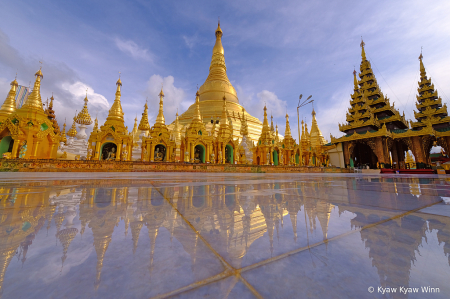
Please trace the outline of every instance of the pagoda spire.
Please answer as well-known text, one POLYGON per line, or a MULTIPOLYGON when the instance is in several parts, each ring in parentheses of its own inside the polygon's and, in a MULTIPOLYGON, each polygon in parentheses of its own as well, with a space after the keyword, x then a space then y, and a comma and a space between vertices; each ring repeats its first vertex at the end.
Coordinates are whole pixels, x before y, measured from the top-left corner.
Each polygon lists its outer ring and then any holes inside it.
MULTIPOLYGON (((98 126, 98 120, 96 116, 94 123, 94 125, 93 132, 96 133, 99 131, 98 126)), ((65 123, 64 126, 65 128, 65 123)))
POLYGON ((359 90, 358 82, 357 77, 357 73, 355 69, 353 73, 354 77, 354 91, 357 92, 355 91, 359 90))
POLYGON ((438 91, 434 88, 434 84, 432 84, 431 78, 428 78, 426 72, 423 62, 423 56, 421 51, 419 58, 420 64, 420 80, 418 83, 418 91, 416 107, 419 112, 414 112, 414 116, 418 122, 411 122, 411 126, 413 130, 417 130, 428 125, 427 123, 431 122, 431 125, 438 125, 439 129, 450 128, 450 116, 449 118, 446 104, 442 105, 442 99, 438 95, 438 91))
POLYGON ((66 131, 66 121, 63 126, 63 129, 61 133, 61 142, 63 142, 65 144, 67 142, 66 131))
POLYGON ((360 46, 362 50, 361 51, 362 60, 365 61, 363 60, 367 60, 366 57, 365 50, 364 48, 365 44, 361 36, 361 41, 360 46))
POLYGON ((263 131, 270 131, 270 128, 268 123, 267 114, 267 109, 265 104, 264 109, 264 114, 263 127, 263 131))
POLYGON ((226 71, 226 67, 224 53, 224 49, 222 45, 222 41, 221 40, 223 33, 220 26, 220 20, 218 26, 215 32, 216 40, 215 44, 213 48, 209 74, 205 82, 219 80, 224 81, 231 85, 227 76, 226 71))
POLYGON ((115 95, 115 99, 113 104, 110 109, 109 112, 107 119, 105 123, 109 123, 113 124, 113 122, 118 122, 124 125, 124 117, 123 119, 124 113, 121 104, 121 89, 122 83, 120 77, 116 83, 117 87, 115 95))
MULTIPOLYGON (((76 123, 80 124, 81 125, 90 125, 92 124, 92 120, 90 115, 88 111, 87 105, 88 101, 87 94, 86 92, 86 96, 84 100, 84 105, 82 109, 78 114, 76 118, 76 123)), ((52 96, 50 105, 52 106, 53 100, 53 96, 52 96)))
POLYGON ((25 112, 25 113, 32 112, 36 112, 42 116, 46 116, 44 111, 41 97, 40 92, 41 80, 43 79, 43 75, 41 69, 39 69, 39 71, 35 73, 36 78, 32 92, 31 92, 26 101, 23 105, 19 110, 25 112))
POLYGON ((73 138, 77 135, 76 124, 76 115, 73 119, 73 123, 72 126, 67 133, 68 136, 73 138))
POLYGON ((291 134, 290 126, 289 121, 289 116, 286 112, 286 123, 285 134, 285 138, 289 138, 292 137, 291 134))
POLYGON ((16 111, 16 105, 15 96, 18 85, 16 79, 10 83, 11 87, 11 88, 5 101, 1 107, 0 110, 0 121, 16 111))
POLYGON ((225 96, 224 94, 223 101, 223 106, 222 113, 220 121, 220 127, 227 127, 228 125, 227 107, 226 105, 227 101, 225 96))
POLYGON ((161 88, 161 90, 159 94, 160 99, 159 106, 159 111, 156 119, 156 123, 154 124, 159 124, 164 125, 165 123, 165 119, 163 113, 163 101, 164 95, 163 88, 161 88))
MULTIPOLYGON (((200 113, 199 97, 199 93, 197 90, 196 94, 195 105, 195 110, 193 118, 193 122, 202 122, 202 121, 200 113)), ((226 110, 226 107, 225 108, 226 110)))
POLYGON ((52 122, 54 130, 54 132, 56 135, 60 133, 60 129, 56 119, 55 113, 53 109, 53 103, 54 99, 53 94, 51 98, 50 97, 50 102, 46 111, 48 116, 48 119, 52 122))
POLYGON ((271 132, 274 132, 273 117, 273 115, 271 115, 271 124, 270 128, 271 132))
POLYGON ((138 128, 141 131, 145 132, 149 132, 150 128, 148 118, 148 108, 147 101, 144 106, 144 111, 142 114, 142 115, 138 128))

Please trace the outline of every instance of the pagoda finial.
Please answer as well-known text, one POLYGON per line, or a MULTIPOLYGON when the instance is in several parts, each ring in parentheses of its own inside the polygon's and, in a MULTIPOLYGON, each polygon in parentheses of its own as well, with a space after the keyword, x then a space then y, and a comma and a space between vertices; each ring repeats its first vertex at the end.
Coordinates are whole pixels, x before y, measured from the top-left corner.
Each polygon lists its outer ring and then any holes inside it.
POLYGON ((424 47, 421 47, 421 52, 419 58, 418 58, 420 62, 420 72, 421 78, 422 78, 426 79, 426 72, 423 62, 422 48, 424 47))
POLYGON ((146 102, 144 106, 144 111, 142 114, 142 115, 138 128, 141 132, 142 131, 148 132, 150 129, 150 127, 148 119, 148 110, 147 99, 146 102))
POLYGON ((361 35, 361 41, 360 46, 362 49, 361 55, 363 60, 366 60, 366 56, 364 48, 365 44, 361 35))
POLYGON ((18 86, 17 80, 16 79, 10 83, 11 87, 11 88, 5 101, 1 107, 0 110, 0 119, 5 118, 16 111, 16 103, 15 98, 16 90, 18 86))
POLYGON ((358 86, 357 73, 355 69, 354 69, 353 73, 354 77, 354 90, 358 90, 359 89, 358 86))
POLYGON ((163 113, 163 100, 164 98, 163 85, 161 85, 161 90, 159 94, 160 99, 159 106, 159 111, 156 119, 156 123, 154 124, 159 124, 164 125, 165 123, 165 119, 163 113))
POLYGON ((32 91, 28 97, 26 101, 20 109, 21 110, 23 111, 32 110, 38 111, 39 114, 44 115, 45 115, 43 108, 42 101, 40 93, 41 80, 43 79, 43 75, 41 69, 40 69, 35 74, 36 78, 33 90, 32 91))

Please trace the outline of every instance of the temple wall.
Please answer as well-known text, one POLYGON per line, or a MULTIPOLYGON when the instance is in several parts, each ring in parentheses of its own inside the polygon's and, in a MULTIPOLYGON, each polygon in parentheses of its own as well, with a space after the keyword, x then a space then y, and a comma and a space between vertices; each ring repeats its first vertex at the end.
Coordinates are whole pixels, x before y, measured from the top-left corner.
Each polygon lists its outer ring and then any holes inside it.
POLYGON ((15 172, 220 172, 243 173, 287 173, 291 172, 296 173, 350 173, 350 169, 346 169, 331 167, 308 167, 286 166, 254 165, 209 164, 170 163, 160 162, 120 162, 98 161, 72 161, 50 160, 32 160, 16 159, 12 160, 0 159, 0 171, 6 172, 10 171, 15 172))

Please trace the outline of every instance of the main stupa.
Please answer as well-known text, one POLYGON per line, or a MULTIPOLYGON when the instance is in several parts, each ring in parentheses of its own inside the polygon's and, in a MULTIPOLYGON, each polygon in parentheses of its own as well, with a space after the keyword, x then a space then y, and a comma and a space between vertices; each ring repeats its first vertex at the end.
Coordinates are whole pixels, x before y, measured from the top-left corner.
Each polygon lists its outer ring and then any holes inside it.
MULTIPOLYGON (((242 137, 240 133, 241 121, 245 117, 248 127, 248 136, 254 141, 258 140, 262 129, 262 124, 260 120, 249 114, 239 102, 235 89, 230 82, 227 76, 224 52, 221 39, 223 34, 219 23, 215 32, 216 40, 213 50, 209 74, 204 84, 199 89, 199 101, 201 118, 204 123, 209 123, 212 119, 215 123, 221 115, 223 108, 223 98, 225 95, 227 105, 228 117, 233 127, 233 137, 241 139, 242 137)), ((196 107, 193 103, 179 118, 179 124, 185 126, 189 125, 194 117, 196 107)))

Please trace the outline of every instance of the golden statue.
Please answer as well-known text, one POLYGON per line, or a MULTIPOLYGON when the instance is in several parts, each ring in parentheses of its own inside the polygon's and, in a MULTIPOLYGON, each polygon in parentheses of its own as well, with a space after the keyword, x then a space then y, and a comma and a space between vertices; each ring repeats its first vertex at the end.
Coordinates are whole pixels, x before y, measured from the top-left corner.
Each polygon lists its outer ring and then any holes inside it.
POLYGON ((106 161, 107 160, 115 160, 116 158, 116 154, 115 152, 116 150, 113 146, 108 154, 106 161))

